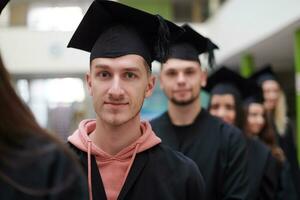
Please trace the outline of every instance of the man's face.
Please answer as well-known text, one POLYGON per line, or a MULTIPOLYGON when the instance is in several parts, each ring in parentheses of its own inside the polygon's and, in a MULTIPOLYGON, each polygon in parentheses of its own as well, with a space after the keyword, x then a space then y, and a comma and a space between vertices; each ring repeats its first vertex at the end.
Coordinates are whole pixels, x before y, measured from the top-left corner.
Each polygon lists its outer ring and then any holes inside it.
POLYGON ((224 121, 230 124, 235 125, 236 113, 235 101, 233 95, 229 94, 219 95, 215 94, 211 96, 210 105, 209 111, 211 115, 221 118, 224 121))
POLYGON ((155 81, 154 77, 147 71, 147 67, 142 57, 137 55, 126 55, 115 58, 97 58, 92 61, 90 71, 86 76, 89 93, 92 97, 94 108, 98 118, 107 124, 114 126, 119 126, 139 116, 139 113, 145 97, 149 97, 152 93, 155 81))
POLYGON ((278 83, 276 81, 272 80, 268 80, 263 82, 262 86, 264 97, 264 104, 266 109, 270 111, 274 110, 278 102, 278 100, 280 96, 280 87, 278 83))
POLYGON ((201 90, 201 86, 205 86, 206 82, 206 73, 202 71, 199 63, 195 61, 190 61, 178 59, 174 59, 172 58, 167 61, 163 66, 160 75, 160 85, 162 90, 163 90, 170 102, 176 105, 183 106, 188 105, 199 99, 199 95, 201 90))

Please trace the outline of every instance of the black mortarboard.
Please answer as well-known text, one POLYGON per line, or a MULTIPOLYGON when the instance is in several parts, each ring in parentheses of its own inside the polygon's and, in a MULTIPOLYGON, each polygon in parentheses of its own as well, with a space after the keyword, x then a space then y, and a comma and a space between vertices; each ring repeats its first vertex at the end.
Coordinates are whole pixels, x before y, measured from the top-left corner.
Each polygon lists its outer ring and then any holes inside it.
MULTIPOLYGON (((245 98, 243 103, 246 105, 248 105, 252 103, 256 103, 263 104, 264 101, 262 88, 260 87, 255 83, 254 82, 251 90, 252 90, 252 91, 250 95, 246 98, 246 100, 245 98)), ((248 80, 251 81, 253 80, 248 80)))
POLYGON ((210 76, 207 81, 207 85, 203 89, 211 94, 211 95, 216 94, 232 94, 237 97, 241 99, 245 99, 250 96, 255 92, 255 83, 248 80, 244 78, 237 73, 231 70, 226 67, 221 67, 210 76))
POLYGON ((0 3, 0 15, 2 11, 6 5, 9 1, 10 0, 1 0, 0 3))
POLYGON ((164 62, 168 54, 169 42, 179 36, 183 31, 183 29, 157 15, 153 15, 148 13, 113 1, 95 0, 91 5, 68 44, 68 47, 71 47, 91 52, 90 58, 91 62, 94 58, 101 57, 113 58, 129 54, 136 54, 142 56, 149 65, 150 67, 153 60, 164 62))
POLYGON ((218 46, 211 41, 210 39, 203 36, 197 32, 188 25, 184 24, 182 27, 185 31, 176 41, 172 43, 170 50, 170 53, 169 58, 175 58, 187 60, 198 61, 199 63, 199 55, 203 53, 208 53, 209 55, 208 60, 209 58, 209 64, 211 67, 214 66, 214 56, 213 51, 214 49, 218 49, 218 46))
POLYGON ((264 81, 269 80, 273 80, 278 82, 278 80, 270 64, 268 64, 261 68, 262 69, 258 71, 251 75, 249 78, 250 79, 257 82, 257 84, 261 86, 264 81))

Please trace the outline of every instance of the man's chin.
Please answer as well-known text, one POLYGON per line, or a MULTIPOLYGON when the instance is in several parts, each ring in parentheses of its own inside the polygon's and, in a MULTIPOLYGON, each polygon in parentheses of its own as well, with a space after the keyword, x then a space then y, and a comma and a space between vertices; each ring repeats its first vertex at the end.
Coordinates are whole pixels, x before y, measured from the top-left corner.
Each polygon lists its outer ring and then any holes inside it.
POLYGON ((174 104, 178 106, 186 106, 192 104, 196 99, 195 98, 191 98, 186 100, 180 100, 172 98, 172 99, 169 100, 174 104))

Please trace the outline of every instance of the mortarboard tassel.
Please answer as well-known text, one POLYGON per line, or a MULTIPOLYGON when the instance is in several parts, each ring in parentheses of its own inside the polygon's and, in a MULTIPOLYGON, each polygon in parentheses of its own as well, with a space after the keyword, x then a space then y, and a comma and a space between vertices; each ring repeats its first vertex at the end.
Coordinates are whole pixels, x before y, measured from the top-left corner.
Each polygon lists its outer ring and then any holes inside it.
POLYGON ((158 29, 158 33, 157 44, 155 45, 155 49, 154 49, 157 56, 158 61, 163 62, 165 62, 167 58, 169 53, 170 41, 170 32, 168 26, 166 22, 160 15, 156 15, 158 19, 159 25, 158 29))

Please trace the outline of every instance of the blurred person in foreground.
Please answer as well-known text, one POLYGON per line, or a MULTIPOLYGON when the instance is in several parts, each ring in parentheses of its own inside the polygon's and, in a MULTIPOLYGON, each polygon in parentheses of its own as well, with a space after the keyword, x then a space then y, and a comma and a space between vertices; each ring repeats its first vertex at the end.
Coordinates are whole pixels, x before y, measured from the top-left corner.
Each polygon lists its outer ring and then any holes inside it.
MULTIPOLYGON (((0 200, 62 200, 66 199, 79 200, 84 200, 87 193, 87 185, 84 176, 80 167, 74 156, 64 145, 39 126, 30 110, 18 96, 10 82, 9 72, 8 74, 0 55, 0 136, 0 200)), ((1 1, 0 6, 0 14, 5 5, 8 1, 1 1)))
POLYGON ((166 21, 162 18, 124 5, 117 2, 110 1, 94 0, 71 39, 68 46, 90 52, 90 69, 85 76, 89 93, 92 98, 94 109, 96 113, 96 119, 88 119, 81 122, 78 129, 68 139, 71 147, 78 155, 88 176, 89 190, 89 199, 128 200, 182 200, 203 199, 204 181, 197 167, 193 161, 181 154, 161 145, 161 139, 156 136, 148 122, 141 121, 140 112, 144 99, 152 94, 154 87, 155 79, 151 72, 151 62, 155 60, 164 61, 169 40, 182 32, 181 28, 170 22, 166 21))
POLYGON ((58 200, 69 199, 80 200, 84 200, 87 193, 87 184, 78 162, 74 159, 75 157, 67 150, 65 146, 39 126, 30 110, 17 95, 10 82, 9 74, 5 68, 0 56, 0 111, 1 109, 0 119, 0 200, 7 200, 19 199, 26 200, 41 200, 45 199, 58 200))

